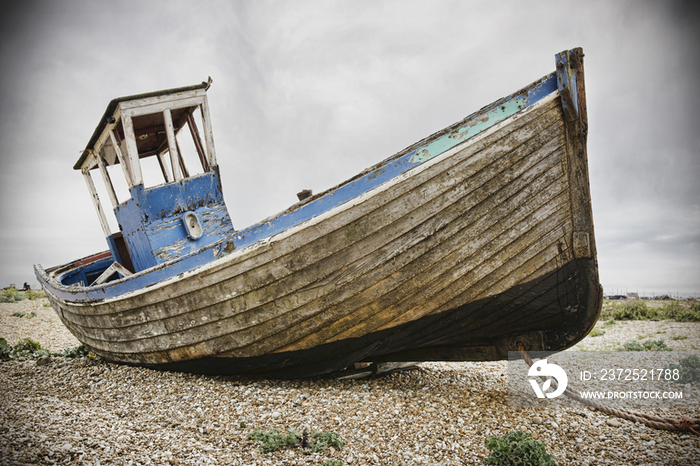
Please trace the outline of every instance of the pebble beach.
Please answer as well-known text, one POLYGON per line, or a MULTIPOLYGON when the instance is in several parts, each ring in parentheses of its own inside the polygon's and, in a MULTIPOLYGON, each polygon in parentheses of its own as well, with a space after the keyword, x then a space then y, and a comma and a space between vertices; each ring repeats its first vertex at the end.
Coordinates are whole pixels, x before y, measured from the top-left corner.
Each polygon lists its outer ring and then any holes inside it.
MULTIPOLYGON (((74 359, 53 357, 40 361, 33 359, 0 362, 0 464, 5 465, 51 464, 128 465, 205 465, 462 465, 481 464, 489 454, 483 441, 519 429, 544 442, 557 465, 700 465, 700 437, 690 433, 655 430, 644 425, 610 416, 580 404, 554 410, 529 408, 515 409, 508 405, 507 362, 465 363, 422 363, 415 369, 363 380, 314 379, 286 381, 263 378, 205 376, 163 372, 115 364, 93 357, 74 359), (312 453, 302 448, 290 448, 262 454, 259 443, 247 438, 256 429, 336 432, 345 446, 312 453)), ((53 352, 79 345, 44 299, 0 304, 0 335, 13 345, 28 336, 53 352), (31 318, 13 316, 17 312, 37 314, 31 318)), ((585 338, 573 351, 613 351, 629 340, 661 337, 674 351, 694 351, 700 349, 700 323, 633 321, 611 325, 603 336, 585 338)), ((657 409, 648 413, 662 416, 700 418, 699 409, 681 407, 657 409)))

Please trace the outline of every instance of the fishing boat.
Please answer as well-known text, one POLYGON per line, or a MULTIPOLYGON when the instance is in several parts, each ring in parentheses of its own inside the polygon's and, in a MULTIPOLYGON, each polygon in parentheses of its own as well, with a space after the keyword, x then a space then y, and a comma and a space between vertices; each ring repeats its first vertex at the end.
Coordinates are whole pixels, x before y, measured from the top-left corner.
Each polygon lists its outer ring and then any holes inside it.
POLYGON ((307 196, 284 211, 246 228, 234 229, 223 195, 207 97, 211 81, 192 86, 112 99, 74 168, 83 174, 109 249, 55 268, 35 265, 35 272, 60 320, 85 346, 107 361, 166 370, 211 374, 264 374, 282 378, 306 377, 352 370, 359 364, 377 368, 418 361, 485 361, 506 359, 514 350, 558 351, 574 345, 592 329, 601 311, 602 293, 598 275, 587 166, 587 122, 582 50, 578 48, 556 54, 554 72, 420 141, 325 192, 307 196), (112 231, 92 177, 101 178, 120 231, 112 231), (144 181, 147 162, 159 177, 155 184, 144 181), (119 197, 114 185, 119 177, 127 193, 119 197))

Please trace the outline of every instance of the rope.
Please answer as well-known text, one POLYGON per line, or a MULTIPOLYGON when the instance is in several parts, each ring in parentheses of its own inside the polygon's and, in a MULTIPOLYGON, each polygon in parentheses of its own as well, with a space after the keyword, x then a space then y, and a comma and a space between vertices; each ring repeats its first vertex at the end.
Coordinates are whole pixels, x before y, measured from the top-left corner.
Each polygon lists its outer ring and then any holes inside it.
MULTIPOLYGON (((685 417, 678 419, 671 419, 612 407, 605 404, 582 397, 580 393, 576 390, 567 386, 564 393, 571 398, 581 403, 599 410, 607 414, 612 415, 635 422, 643 423, 647 426, 655 429, 664 430, 686 432, 691 432, 700 436, 700 419, 692 419, 685 417)), ((518 349, 522 358, 529 366, 533 366, 533 362, 523 347, 522 343, 519 343, 518 349)), ((556 380, 552 380, 552 383, 556 389, 556 380)))

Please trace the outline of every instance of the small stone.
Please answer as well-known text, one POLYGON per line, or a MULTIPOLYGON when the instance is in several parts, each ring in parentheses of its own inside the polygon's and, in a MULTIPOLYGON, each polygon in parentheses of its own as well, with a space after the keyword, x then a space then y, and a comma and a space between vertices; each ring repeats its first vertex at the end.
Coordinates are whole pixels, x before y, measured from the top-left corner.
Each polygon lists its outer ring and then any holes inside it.
POLYGON ((609 419, 606 421, 607 425, 614 427, 621 427, 623 424, 619 421, 616 419, 609 419))
POLYGON ((651 437, 647 434, 641 434, 640 437, 640 439, 647 441, 651 440, 651 437))
POLYGON ((577 437, 575 439, 576 443, 581 443, 583 442, 583 438, 577 437))
POLYGON ((531 423, 537 425, 541 425, 543 421, 541 417, 537 416, 535 416, 531 419, 531 423))

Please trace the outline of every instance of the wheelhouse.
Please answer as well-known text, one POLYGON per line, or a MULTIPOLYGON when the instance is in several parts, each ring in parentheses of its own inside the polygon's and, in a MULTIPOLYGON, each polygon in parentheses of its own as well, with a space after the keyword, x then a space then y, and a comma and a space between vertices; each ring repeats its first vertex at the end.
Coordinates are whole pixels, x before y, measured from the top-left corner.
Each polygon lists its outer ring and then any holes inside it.
POLYGON ((100 222, 109 250, 50 271, 64 285, 94 286, 146 270, 206 247, 232 234, 234 230, 223 198, 206 93, 211 84, 210 80, 197 85, 114 99, 110 103, 74 169, 82 172, 100 222), (117 230, 110 226, 93 178, 96 172, 111 203, 117 230), (122 187, 121 194, 115 185, 122 187))

